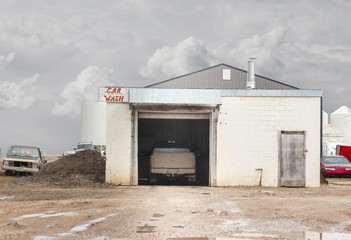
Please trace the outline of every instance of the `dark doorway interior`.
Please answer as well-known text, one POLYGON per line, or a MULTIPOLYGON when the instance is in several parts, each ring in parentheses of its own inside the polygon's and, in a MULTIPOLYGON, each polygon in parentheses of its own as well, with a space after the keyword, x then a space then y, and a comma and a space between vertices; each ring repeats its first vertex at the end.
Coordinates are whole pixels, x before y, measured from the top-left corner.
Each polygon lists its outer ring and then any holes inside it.
POLYGON ((196 159, 196 182, 178 181, 170 181, 166 179, 156 184, 163 185, 194 185, 209 186, 209 119, 138 119, 138 172, 139 184, 149 184, 149 161, 151 152, 155 142, 164 140, 185 141, 198 150, 200 156, 196 159))

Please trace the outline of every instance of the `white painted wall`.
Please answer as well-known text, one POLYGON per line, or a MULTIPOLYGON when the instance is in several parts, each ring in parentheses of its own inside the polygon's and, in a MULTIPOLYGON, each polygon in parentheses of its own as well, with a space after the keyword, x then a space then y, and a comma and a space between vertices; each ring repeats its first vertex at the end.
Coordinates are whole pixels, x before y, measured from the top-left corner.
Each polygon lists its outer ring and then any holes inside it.
POLYGON ((223 186, 258 185, 259 181, 260 173, 256 168, 263 168, 262 186, 278 187, 279 159, 279 132, 283 130, 290 131, 306 131, 305 139, 307 152, 306 157, 306 187, 318 187, 320 184, 319 167, 320 157, 320 97, 222 97, 222 104, 219 115, 217 133, 217 186, 223 186))
POLYGON ((106 182, 117 185, 131 185, 131 135, 132 131, 131 129, 132 125, 131 118, 131 111, 128 103, 107 103, 107 120, 106 124, 107 128, 106 139, 106 182))
MULTIPOLYGON (((260 173, 256 168, 263 168, 262 186, 278 187, 279 159, 279 131, 305 131, 306 152, 306 187, 319 187, 320 128, 321 120, 319 97, 222 97, 222 103, 220 110, 217 128, 217 186, 223 186, 258 185, 260 173)), ((131 185, 132 133, 132 119, 129 104, 119 103, 107 103, 107 116, 106 151, 107 155, 106 172, 106 182, 118 185, 131 185)))

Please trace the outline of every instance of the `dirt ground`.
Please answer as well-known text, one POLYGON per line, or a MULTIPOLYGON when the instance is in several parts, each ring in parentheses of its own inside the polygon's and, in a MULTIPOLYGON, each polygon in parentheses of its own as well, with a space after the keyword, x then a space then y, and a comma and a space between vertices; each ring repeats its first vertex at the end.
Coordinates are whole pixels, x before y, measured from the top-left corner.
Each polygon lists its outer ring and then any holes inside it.
POLYGON ((0 174, 0 239, 112 239, 275 239, 351 239, 351 179, 328 179, 330 185, 323 185, 319 188, 286 188, 240 187, 228 188, 218 187, 162 186, 113 186, 95 181, 86 181, 82 184, 69 185, 47 179, 43 181, 36 181, 26 177, 6 176, 1 169, 0 174))

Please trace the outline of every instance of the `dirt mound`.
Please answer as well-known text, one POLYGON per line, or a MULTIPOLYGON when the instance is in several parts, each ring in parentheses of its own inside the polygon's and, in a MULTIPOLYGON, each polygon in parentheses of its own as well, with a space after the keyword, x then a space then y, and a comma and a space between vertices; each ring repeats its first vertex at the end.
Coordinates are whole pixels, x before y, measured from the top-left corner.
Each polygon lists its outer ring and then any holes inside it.
POLYGON ((71 155, 65 156, 53 162, 46 164, 43 168, 28 179, 28 180, 38 182, 63 186, 84 186, 97 183, 105 183, 105 167, 106 163, 105 159, 101 157, 100 153, 95 151, 89 150, 84 150, 71 155))

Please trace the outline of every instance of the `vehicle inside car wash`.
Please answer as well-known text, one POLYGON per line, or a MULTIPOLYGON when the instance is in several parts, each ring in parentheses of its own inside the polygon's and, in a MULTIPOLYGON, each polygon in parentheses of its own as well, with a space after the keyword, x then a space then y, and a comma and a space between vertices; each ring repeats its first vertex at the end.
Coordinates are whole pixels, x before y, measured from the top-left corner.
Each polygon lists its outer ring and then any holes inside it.
POLYGON ((182 185, 194 185, 209 186, 209 173, 210 113, 174 113, 141 112, 138 116, 138 184, 182 185), (186 160, 187 154, 194 158, 194 165, 190 164, 186 165, 186 160), (153 165, 151 161, 156 161, 156 155, 159 160, 158 166, 153 165), (190 172, 194 172, 191 178, 188 177, 190 172), (153 170, 158 174, 152 174, 153 170), (156 153, 161 150, 163 153, 156 153))

